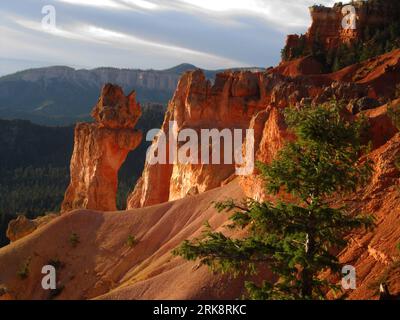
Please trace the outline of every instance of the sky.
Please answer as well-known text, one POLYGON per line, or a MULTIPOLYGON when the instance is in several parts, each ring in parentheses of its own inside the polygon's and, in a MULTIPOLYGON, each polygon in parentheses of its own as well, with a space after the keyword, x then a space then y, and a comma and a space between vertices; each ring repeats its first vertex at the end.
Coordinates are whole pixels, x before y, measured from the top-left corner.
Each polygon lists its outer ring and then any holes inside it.
POLYGON ((332 5, 335 1, 328 0, 80 0, 1 0, 0 5, 0 76, 28 68, 56 65, 64 65, 76 68, 92 68, 104 66, 121 68, 166 69, 182 63, 190 63, 205 69, 218 69, 236 67, 269 67, 277 64, 280 59, 280 51, 283 46, 288 33, 305 33, 310 23, 308 7, 314 4, 332 5))

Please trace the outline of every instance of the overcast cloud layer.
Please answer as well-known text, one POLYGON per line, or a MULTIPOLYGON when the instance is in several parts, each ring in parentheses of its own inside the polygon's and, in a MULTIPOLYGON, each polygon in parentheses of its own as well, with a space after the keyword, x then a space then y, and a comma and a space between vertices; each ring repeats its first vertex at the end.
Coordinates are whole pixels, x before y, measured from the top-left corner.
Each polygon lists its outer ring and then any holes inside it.
POLYGON ((287 33, 304 33, 310 22, 308 7, 314 4, 332 5, 335 1, 326 0, 122 0, 1 0, 0 4, 0 75, 32 67, 55 65, 66 65, 78 68, 92 68, 102 66, 108 66, 124 68, 163 69, 185 62, 209 69, 250 66, 266 67, 278 63, 281 50, 287 33), (42 7, 50 4, 56 8, 56 29, 46 30, 42 28, 42 7))

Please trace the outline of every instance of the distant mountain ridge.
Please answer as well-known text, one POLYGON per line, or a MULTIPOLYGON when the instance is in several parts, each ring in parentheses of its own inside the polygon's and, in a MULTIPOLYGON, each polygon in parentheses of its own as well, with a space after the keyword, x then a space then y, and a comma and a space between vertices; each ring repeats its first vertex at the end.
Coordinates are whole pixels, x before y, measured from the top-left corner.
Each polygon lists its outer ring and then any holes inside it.
MULTIPOLYGON (((0 118, 9 119, 24 119, 46 125, 65 125, 80 121, 88 120, 90 111, 97 100, 99 90, 106 83, 112 83, 121 86, 125 92, 136 90, 138 101, 143 104, 166 104, 171 99, 181 75, 187 71, 198 69, 192 64, 182 64, 169 69, 163 70, 121 69, 109 67, 103 67, 90 70, 84 69, 76 69, 64 66, 59 66, 31 69, 0 77, 0 118)), ((207 78, 213 79, 217 73, 224 70, 203 70, 207 78)))

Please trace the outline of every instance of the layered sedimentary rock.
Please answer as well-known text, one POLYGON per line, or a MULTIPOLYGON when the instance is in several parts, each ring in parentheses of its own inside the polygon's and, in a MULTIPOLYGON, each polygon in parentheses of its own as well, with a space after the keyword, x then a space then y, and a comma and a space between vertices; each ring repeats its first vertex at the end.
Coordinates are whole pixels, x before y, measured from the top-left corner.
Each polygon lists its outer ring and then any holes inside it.
POLYGON ((98 102, 92 112, 95 123, 80 123, 75 126, 75 144, 70 166, 71 176, 71 182, 66 192, 62 207, 62 212, 67 212, 76 209, 87 209, 107 211, 116 211, 116 197, 118 181, 118 172, 130 151, 135 149, 140 143, 143 135, 134 128, 141 114, 140 105, 136 103, 135 92, 125 96, 120 87, 107 84, 103 88, 98 102))
MULTIPOLYGON (((169 104, 162 130, 167 137, 171 133, 170 123, 174 121, 176 125, 176 131, 180 132, 185 129, 190 129, 195 131, 200 138, 202 129, 218 130, 229 129, 232 135, 234 129, 240 130, 249 128, 249 124, 253 115, 265 107, 264 100, 261 96, 261 85, 262 79, 261 74, 249 72, 227 72, 218 74, 213 85, 205 77, 202 71, 198 70, 183 75, 172 99, 169 104)), ((128 200, 128 208, 147 206, 181 198, 187 195, 200 193, 218 187, 235 172, 235 164, 226 164, 222 157, 221 164, 203 164, 198 157, 198 164, 183 164, 173 160, 169 151, 170 145, 167 140, 167 164, 151 164, 147 163, 143 174, 134 191, 128 200)), ((201 143, 207 143, 211 154, 211 144, 200 140, 197 149, 201 150, 201 143)), ((161 143, 160 136, 154 139, 153 146, 161 143)), ((224 140, 221 139, 221 153, 224 154, 224 140)), ((185 144, 185 140, 178 144, 178 149, 185 144)), ((242 132, 242 137, 245 138, 245 132, 242 132)), ((201 157, 201 151, 197 156, 201 157)))
POLYGON ((371 153, 368 157, 372 162, 374 171, 370 183, 360 191, 345 198, 339 205, 346 204, 356 213, 363 212, 374 216, 376 225, 373 231, 351 235, 349 245, 339 256, 341 263, 354 266, 357 271, 357 290, 350 292, 350 299, 376 299, 380 283, 385 282, 388 286, 391 293, 399 295, 400 291, 400 270, 399 266, 400 256, 397 247, 400 239, 399 216, 400 199, 399 190, 400 173, 396 164, 400 156, 400 134, 395 134, 392 138, 371 153))
POLYGON ((386 26, 393 22, 396 22, 400 13, 400 7, 397 0, 389 0, 387 1, 355 1, 351 3, 355 11, 353 12, 346 8, 344 3, 338 3, 331 7, 327 7, 320 5, 316 5, 309 8, 312 21, 311 26, 306 34, 301 36, 297 35, 290 35, 287 37, 285 51, 286 60, 291 60, 298 55, 299 50, 306 52, 311 50, 316 44, 325 50, 335 49, 344 44, 349 44, 356 40, 364 40, 365 36, 372 30, 376 30, 386 26), (355 23, 354 28, 342 27, 351 25, 352 21, 355 23), (350 14, 355 13, 355 22, 351 15, 350 14))
MULTIPOLYGON (((400 49, 393 52, 331 74, 314 74, 303 69, 307 64, 300 64, 296 61, 289 62, 282 66, 262 72, 226 72, 218 74, 213 85, 208 81, 200 70, 184 74, 169 105, 162 128, 166 138, 166 164, 146 164, 144 171, 128 201, 128 209, 152 205, 181 198, 203 192, 217 187, 235 177, 235 164, 219 165, 188 164, 174 163, 169 154, 170 148, 168 138, 170 133, 170 122, 175 120, 177 133, 189 128, 199 134, 201 129, 254 129, 255 141, 255 160, 267 162, 271 160, 290 134, 285 131, 281 110, 291 105, 299 107, 306 104, 318 104, 339 98, 353 115, 383 104, 394 95, 396 84, 400 82, 400 49), (296 70, 292 75, 291 70, 296 70)), ((153 142, 153 147, 160 145, 163 139, 157 136, 153 142)), ((260 189, 255 194, 259 196, 263 188, 259 187, 248 187, 253 190, 260 189)), ((244 179, 247 185, 253 184, 244 179)), ((178 147, 186 143, 181 142, 178 147)), ((309 65, 314 66, 311 60, 309 65)), ((389 130, 393 131, 392 125, 389 130)))
MULTIPOLYGON (((268 106, 266 109, 254 116, 250 124, 250 128, 254 130, 255 140, 254 146, 256 151, 255 156, 255 161, 266 163, 270 163, 287 141, 293 140, 295 137, 287 128, 281 110, 273 106, 268 106)), ((261 200, 266 198, 265 182, 259 177, 257 168, 255 168, 252 175, 240 177, 239 182, 246 195, 257 200, 261 200)), ((244 142, 243 151, 246 144, 244 142)))
MULTIPOLYGON (((148 206, 182 198, 186 196, 204 192, 217 187, 224 183, 235 175, 236 169, 235 163, 229 164, 202 164, 200 158, 197 164, 183 164, 178 161, 174 161, 169 153, 170 149, 168 138, 171 132, 170 123, 175 120, 177 133, 185 129, 194 130, 200 138, 202 129, 231 130, 238 129, 242 130, 243 143, 246 135, 246 129, 251 129, 250 124, 254 116, 268 107, 281 109, 291 104, 298 103, 304 97, 308 96, 314 85, 313 79, 293 79, 271 70, 263 72, 226 72, 218 74, 213 85, 205 77, 202 71, 198 70, 183 75, 168 108, 161 130, 167 138, 166 146, 167 156, 167 164, 146 164, 144 171, 133 192, 128 199, 128 209, 148 206)), ((158 135, 153 142, 153 147, 159 146, 164 141, 158 135)), ((224 142, 221 138, 221 163, 225 162, 222 158, 224 142)), ((200 141, 197 149, 201 151, 201 144, 205 141, 200 141)), ((178 148, 186 143, 180 142, 178 148)), ((327 84, 333 83, 328 79, 327 84)))

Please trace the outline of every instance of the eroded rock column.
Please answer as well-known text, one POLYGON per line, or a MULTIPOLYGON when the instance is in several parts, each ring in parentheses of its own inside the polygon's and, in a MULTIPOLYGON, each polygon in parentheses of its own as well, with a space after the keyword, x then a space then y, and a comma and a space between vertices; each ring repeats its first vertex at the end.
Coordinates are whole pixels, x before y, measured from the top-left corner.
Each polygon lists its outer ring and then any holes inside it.
POLYGON ((125 97, 122 88, 107 83, 103 88, 98 102, 91 113, 95 123, 80 123, 76 125, 74 147, 70 168, 71 176, 70 184, 66 192, 61 211, 62 213, 77 209, 87 209, 103 211, 115 211, 118 182, 118 172, 129 152, 135 149, 140 143, 142 139, 142 133, 134 129, 141 114, 141 107, 136 102, 135 91, 125 97))

